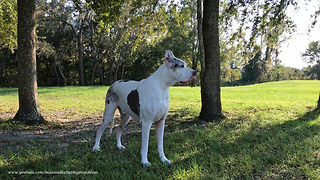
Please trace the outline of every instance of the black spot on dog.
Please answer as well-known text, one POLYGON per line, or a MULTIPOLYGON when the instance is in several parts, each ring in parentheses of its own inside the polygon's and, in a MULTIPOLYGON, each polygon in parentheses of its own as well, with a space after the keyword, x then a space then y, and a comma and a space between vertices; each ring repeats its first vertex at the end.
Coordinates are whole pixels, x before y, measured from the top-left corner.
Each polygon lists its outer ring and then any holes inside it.
POLYGON ((127 103, 132 111, 139 116, 140 116, 140 109, 139 98, 139 94, 137 90, 133 90, 128 94, 127 99, 127 103))
POLYGON ((113 91, 113 84, 108 90, 106 97, 105 105, 106 103, 106 105, 109 104, 116 102, 117 102, 118 98, 118 95, 114 92, 113 91))
POLYGON ((185 64, 183 61, 177 58, 172 58, 172 62, 171 60, 172 66, 169 68, 174 71, 179 68, 184 68, 185 64))

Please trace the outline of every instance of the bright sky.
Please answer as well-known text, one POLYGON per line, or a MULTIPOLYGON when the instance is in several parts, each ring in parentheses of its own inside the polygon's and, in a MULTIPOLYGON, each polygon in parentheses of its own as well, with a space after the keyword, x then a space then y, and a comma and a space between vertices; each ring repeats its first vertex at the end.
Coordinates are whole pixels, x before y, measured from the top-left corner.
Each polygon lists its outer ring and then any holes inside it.
POLYGON ((320 40, 320 20, 318 17, 318 24, 313 28, 312 28, 310 33, 307 33, 311 23, 311 19, 310 17, 315 11, 319 9, 319 2, 315 1, 311 1, 306 5, 302 6, 297 12, 292 11, 291 16, 293 20, 297 26, 297 31, 291 36, 293 37, 281 46, 279 57, 282 62, 284 66, 292 67, 300 69, 309 65, 309 64, 303 62, 301 56, 302 53, 308 48, 308 44, 312 41, 320 40))

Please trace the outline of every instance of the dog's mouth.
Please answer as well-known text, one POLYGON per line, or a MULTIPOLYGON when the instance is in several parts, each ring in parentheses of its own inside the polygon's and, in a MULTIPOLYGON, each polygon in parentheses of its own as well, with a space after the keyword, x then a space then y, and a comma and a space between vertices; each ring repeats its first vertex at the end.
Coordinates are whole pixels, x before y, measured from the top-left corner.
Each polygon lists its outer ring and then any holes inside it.
POLYGON ((188 83, 189 82, 191 82, 194 78, 194 76, 190 76, 192 77, 187 81, 182 81, 178 82, 181 84, 179 85, 184 85, 188 83))

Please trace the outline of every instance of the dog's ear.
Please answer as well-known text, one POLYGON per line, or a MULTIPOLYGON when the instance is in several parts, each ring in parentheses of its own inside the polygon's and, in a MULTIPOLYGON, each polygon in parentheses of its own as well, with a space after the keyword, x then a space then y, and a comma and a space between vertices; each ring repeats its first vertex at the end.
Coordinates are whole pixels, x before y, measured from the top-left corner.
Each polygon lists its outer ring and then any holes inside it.
POLYGON ((173 51, 167 50, 166 49, 165 58, 165 62, 168 67, 170 67, 172 62, 172 58, 174 58, 174 56, 172 52, 173 51))

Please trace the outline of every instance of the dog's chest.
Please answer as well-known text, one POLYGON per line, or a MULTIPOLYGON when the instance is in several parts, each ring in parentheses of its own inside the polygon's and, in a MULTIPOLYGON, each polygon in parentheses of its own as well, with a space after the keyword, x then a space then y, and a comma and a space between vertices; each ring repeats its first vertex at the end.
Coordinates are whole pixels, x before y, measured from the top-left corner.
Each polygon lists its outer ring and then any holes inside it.
POLYGON ((159 105, 158 110, 157 110, 155 115, 154 118, 154 122, 158 121, 164 118, 165 118, 165 117, 167 113, 169 108, 169 104, 168 103, 164 103, 164 104, 159 105))
POLYGON ((141 103, 145 106, 141 108, 141 113, 145 113, 145 118, 152 120, 154 122, 156 122, 164 118, 165 118, 169 108, 169 103, 168 98, 162 98, 158 99, 151 99, 147 100, 147 103, 141 103))

